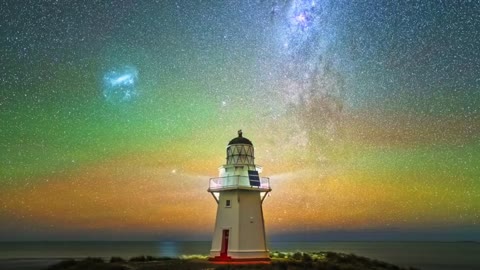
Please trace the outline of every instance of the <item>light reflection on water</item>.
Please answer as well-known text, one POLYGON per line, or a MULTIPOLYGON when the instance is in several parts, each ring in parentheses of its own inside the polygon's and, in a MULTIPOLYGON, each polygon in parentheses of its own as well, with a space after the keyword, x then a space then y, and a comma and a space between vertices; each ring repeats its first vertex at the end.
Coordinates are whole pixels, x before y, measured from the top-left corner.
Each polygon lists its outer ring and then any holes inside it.
POLYGON ((170 242, 159 242, 158 245, 158 251, 157 253, 161 255, 163 258, 163 256, 168 257, 177 257, 181 255, 182 255, 179 251, 179 242, 172 242, 168 241, 170 242))

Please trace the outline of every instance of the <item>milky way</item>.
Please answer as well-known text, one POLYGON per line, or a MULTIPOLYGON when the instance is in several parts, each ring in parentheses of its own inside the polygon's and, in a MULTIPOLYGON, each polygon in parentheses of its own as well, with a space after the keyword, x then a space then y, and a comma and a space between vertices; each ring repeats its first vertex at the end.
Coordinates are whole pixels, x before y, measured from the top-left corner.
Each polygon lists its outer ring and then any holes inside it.
POLYGON ((335 45, 336 26, 328 22, 329 18, 335 16, 331 10, 331 4, 326 2, 318 4, 314 1, 291 1, 281 5, 274 6, 274 10, 279 10, 275 14, 275 19, 278 23, 276 30, 279 36, 279 50, 283 56, 283 60, 286 64, 284 68, 279 74, 279 88, 282 92, 282 100, 286 107, 292 109, 291 122, 296 124, 290 129, 293 147, 298 147, 298 140, 311 159, 323 162, 329 158, 325 150, 333 145, 332 141, 338 142, 341 138, 339 130, 344 100, 344 75, 339 72, 335 62, 336 55, 332 51, 335 45))
POLYGON ((215 203, 206 191, 209 177, 217 176, 217 168, 225 162, 225 147, 239 128, 255 144, 256 162, 263 167, 263 176, 271 176, 273 191, 264 204, 265 222, 270 239, 303 235, 339 240, 370 239, 372 230, 381 231, 383 239, 479 240, 480 204, 480 79, 480 7, 477 1, 288 1, 3 1, 0 5, 0 149, 0 240, 103 239, 209 239, 215 216, 215 203))

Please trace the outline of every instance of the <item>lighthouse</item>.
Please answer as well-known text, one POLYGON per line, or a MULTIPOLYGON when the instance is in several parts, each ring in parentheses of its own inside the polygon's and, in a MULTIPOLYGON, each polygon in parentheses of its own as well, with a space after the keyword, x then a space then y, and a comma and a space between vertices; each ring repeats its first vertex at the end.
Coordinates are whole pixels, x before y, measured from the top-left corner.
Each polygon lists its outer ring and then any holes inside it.
POLYGON ((210 260, 217 261, 269 261, 269 253, 267 249, 262 204, 267 194, 271 191, 269 178, 259 176, 262 168, 254 163, 254 148, 252 142, 243 136, 239 129, 238 136, 230 141, 226 149, 226 164, 219 168, 219 177, 210 179, 208 191, 211 193, 217 204, 217 209, 215 226, 210 254, 210 260))

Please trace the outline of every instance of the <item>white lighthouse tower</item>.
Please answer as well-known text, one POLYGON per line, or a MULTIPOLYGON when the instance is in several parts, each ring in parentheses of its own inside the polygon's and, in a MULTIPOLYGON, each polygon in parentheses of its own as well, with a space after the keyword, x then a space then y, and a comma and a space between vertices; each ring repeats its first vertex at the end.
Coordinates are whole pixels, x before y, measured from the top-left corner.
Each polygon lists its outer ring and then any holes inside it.
POLYGON ((267 194, 271 191, 269 178, 258 176, 262 168, 254 164, 254 148, 251 141, 242 136, 242 131, 238 130, 238 136, 230 141, 227 147, 226 164, 219 168, 219 177, 210 179, 208 190, 217 202, 217 210, 215 226, 210 254, 211 260, 216 261, 254 260, 269 261, 269 254, 267 249, 262 204, 267 194))

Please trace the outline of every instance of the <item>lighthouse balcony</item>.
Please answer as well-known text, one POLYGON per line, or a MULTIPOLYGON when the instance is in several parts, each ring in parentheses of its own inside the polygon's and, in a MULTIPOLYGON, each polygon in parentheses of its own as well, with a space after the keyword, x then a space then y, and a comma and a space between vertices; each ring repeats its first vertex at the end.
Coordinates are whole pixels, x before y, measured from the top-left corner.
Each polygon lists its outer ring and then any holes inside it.
POLYGON ((256 181, 252 181, 252 179, 247 176, 227 176, 223 177, 211 178, 209 182, 209 187, 208 191, 213 192, 225 190, 240 189, 256 191, 265 192, 271 191, 270 182, 268 177, 261 177, 256 181))

